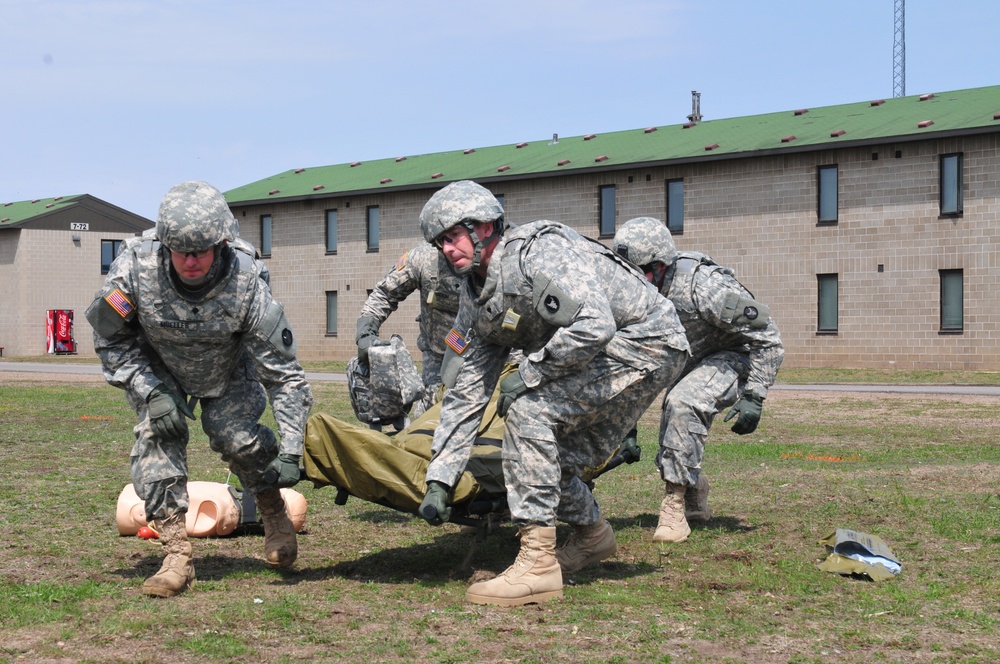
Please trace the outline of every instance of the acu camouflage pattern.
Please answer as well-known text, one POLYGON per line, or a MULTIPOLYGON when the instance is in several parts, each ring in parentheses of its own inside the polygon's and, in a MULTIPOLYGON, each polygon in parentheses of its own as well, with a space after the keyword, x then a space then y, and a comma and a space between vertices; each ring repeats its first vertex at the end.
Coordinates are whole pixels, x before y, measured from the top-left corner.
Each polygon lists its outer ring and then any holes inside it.
POLYGON ((347 364, 348 387, 353 410, 360 421, 372 424, 390 423, 403 420, 410 410, 412 405, 424 396, 425 386, 401 337, 393 334, 387 346, 374 346, 370 348, 368 367, 362 366, 355 355, 347 364))
POLYGON ((199 181, 187 181, 173 187, 167 192, 160 205, 156 227, 156 237, 171 250, 183 253, 203 251, 216 245, 225 240, 234 238, 233 228, 238 235, 238 225, 222 193, 212 185, 199 181))
POLYGON ((280 451, 274 432, 258 423, 269 397, 281 437, 280 452, 302 455, 304 429, 313 397, 304 373, 294 355, 294 338, 278 302, 273 299, 259 262, 240 251, 224 250, 222 255, 228 258, 219 281, 197 302, 188 301, 178 293, 171 279, 168 252, 156 241, 147 237, 127 240, 112 265, 105 284, 88 311, 88 318, 104 304, 106 295, 118 290, 134 307, 115 332, 104 336, 95 331, 94 342, 108 383, 123 390, 139 418, 132 455, 133 482, 151 518, 162 518, 187 508, 186 435, 183 440, 161 440, 149 427, 146 400, 153 388, 163 383, 177 394, 197 400, 202 406, 201 423, 211 445, 240 479, 245 489, 256 495, 264 486, 261 481, 264 468, 280 451))
POLYGON ((782 362, 784 351, 778 328, 767 306, 755 301, 752 294, 737 280, 732 270, 717 264, 709 257, 695 252, 682 252, 668 272, 662 291, 674 304, 691 345, 692 355, 681 378, 664 397, 660 428, 660 446, 657 463, 664 481, 690 486, 696 484, 700 471, 708 432, 716 415, 736 402, 745 391, 765 398, 782 362))
POLYGON ((420 216, 421 229, 425 240, 432 244, 444 232, 464 222, 492 222, 502 218, 504 214, 503 209, 494 195, 483 186, 468 180, 464 180, 451 183, 433 194, 422 210, 420 216))
POLYGON ((628 221, 616 232, 612 245, 613 250, 640 268, 644 268, 654 262, 659 262, 668 267, 676 260, 677 251, 670 232, 660 220, 650 217, 638 217, 628 221))
POLYGON ((458 309, 460 289, 464 279, 455 274, 446 258, 433 245, 422 243, 400 257, 396 264, 375 287, 362 307, 359 318, 369 317, 381 324, 398 308, 399 304, 418 289, 420 294, 419 332, 416 346, 422 353, 422 377, 425 388, 423 397, 416 403, 413 416, 417 416, 432 405, 441 385, 441 364, 445 350, 444 339, 452 327, 458 309))
POLYGON ((657 293, 640 272, 605 247, 556 222, 538 221, 512 229, 494 250, 481 292, 470 275, 464 286, 456 326, 469 340, 455 387, 444 394, 440 424, 435 431, 432 460, 425 478, 453 486, 465 468, 481 417, 512 348, 525 351, 518 369, 530 391, 516 399, 508 412, 503 443, 504 471, 513 523, 552 526, 557 519, 576 525, 593 525, 600 519, 600 508, 581 476, 607 459, 660 391, 679 374, 688 356, 688 344, 672 304, 657 293))

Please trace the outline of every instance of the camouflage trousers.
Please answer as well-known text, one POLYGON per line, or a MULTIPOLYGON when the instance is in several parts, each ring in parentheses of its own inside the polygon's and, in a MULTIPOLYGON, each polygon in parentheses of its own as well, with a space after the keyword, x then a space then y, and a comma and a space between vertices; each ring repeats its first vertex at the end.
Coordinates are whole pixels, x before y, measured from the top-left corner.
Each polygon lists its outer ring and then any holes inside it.
MULTIPOLYGON (((210 448, 217 453, 239 479, 243 487, 254 495, 267 486, 262 481, 264 469, 278 454, 277 438, 272 431, 258 422, 266 407, 266 394, 258 380, 250 357, 245 355, 230 376, 225 395, 220 397, 200 399, 202 429, 209 438, 210 448)), ((189 505, 187 486, 188 471, 187 458, 188 435, 178 438, 162 438, 151 430, 146 402, 130 394, 129 400, 140 421, 134 428, 136 441, 131 451, 131 476, 137 495, 143 499, 147 520, 162 519, 174 513, 185 513, 189 505)), ((176 393, 180 391, 174 378, 161 369, 154 369, 161 380, 176 393)))
POLYGON ((443 355, 426 349, 422 354, 422 360, 421 377, 425 387, 425 391, 423 397, 413 404, 409 417, 413 421, 440 400, 442 383, 441 374, 443 355))
POLYGON ((512 520, 516 526, 533 525, 554 526, 557 520, 574 525, 594 525, 601 519, 600 508, 591 490, 580 478, 585 472, 599 466, 612 455, 622 440, 663 389, 678 377, 688 356, 684 350, 667 349, 658 370, 643 372, 600 353, 578 373, 546 383, 520 396, 508 411, 503 442, 503 468, 512 520))
POLYGON ((665 395, 661 414, 659 446, 656 462, 663 480, 670 483, 691 486, 697 482, 703 462, 705 443, 714 418, 722 410, 736 403, 746 383, 750 368, 747 355, 733 351, 722 351, 698 360, 665 395))

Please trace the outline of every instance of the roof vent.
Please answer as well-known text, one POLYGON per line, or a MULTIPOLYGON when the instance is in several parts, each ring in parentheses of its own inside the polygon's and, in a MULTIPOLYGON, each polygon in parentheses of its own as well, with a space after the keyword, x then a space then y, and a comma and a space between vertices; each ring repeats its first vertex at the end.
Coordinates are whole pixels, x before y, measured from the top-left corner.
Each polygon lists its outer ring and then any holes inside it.
POLYGON ((10 219, 9 217, 5 217, 1 219, 0 218, 0 223, 4 223, 5 222, 10 221, 10 219))
POLYGON ((798 109, 793 112, 794 116, 800 116, 805 114, 809 112, 809 109, 798 109))
POLYGON ((704 151, 711 151, 718 148, 719 144, 715 143, 714 144, 706 145, 704 149, 706 150, 704 151))
POLYGON ((795 135, 788 135, 781 138, 781 142, 784 143, 788 143, 793 141, 797 139, 795 135))
POLYGON ((583 140, 588 141, 593 139, 596 138, 596 134, 588 134, 583 137, 583 140))
POLYGON ((431 178, 433 179, 437 179, 443 177, 443 173, 439 172, 432 174, 431 178))
POLYGON ((558 135, 557 133, 553 133, 552 140, 547 144, 550 145, 555 145, 559 143, 558 135))
POLYGON ((881 105, 885 103, 885 99, 877 99, 879 100, 874 100, 870 102, 870 106, 872 107, 876 107, 881 105))
POLYGON ((279 193, 280 193, 280 189, 273 189, 268 192, 268 195, 273 195, 279 193))
POLYGON ((830 137, 833 138, 841 136, 846 134, 846 131, 842 129, 838 130, 837 130, 830 133, 830 137))
POLYGON ((475 152, 477 150, 473 149, 467 149, 463 151, 463 154, 467 155, 475 152))
POLYGON ((359 166, 363 163, 359 161, 355 161, 357 162, 352 162, 350 165, 351 168, 358 166, 359 166))
POLYGON ((597 157, 596 157, 594 161, 599 163, 608 160, 608 157, 605 155, 601 155, 597 157))
POLYGON ((568 164, 572 162, 568 159, 564 159, 557 162, 558 167, 559 166, 563 166, 568 164))
POLYGON ((934 124, 933 120, 925 120, 917 123, 918 128, 925 128, 933 125, 934 124))
POLYGON ((321 185, 316 185, 312 187, 313 191, 319 191, 324 189, 325 187, 325 185, 323 185, 319 184, 321 185))
POLYGON ((529 144, 526 142, 522 142, 515 145, 516 148, 519 149, 527 146, 529 144))
POLYGON ((53 201, 59 201, 63 199, 63 197, 62 196, 58 196, 53 199, 53 201))
POLYGON ((55 203, 48 203, 50 204, 46 204, 45 207, 46 209, 54 207, 55 203))
POLYGON ((930 94, 921 95, 918 99, 920 101, 926 101, 935 98, 936 95, 932 93, 928 93, 930 94))
POLYGON ((297 174, 304 172, 307 169, 303 168, 299 168, 294 170, 294 173, 297 174))
MULTIPOLYGON (((993 114, 993 119, 996 120, 1000 120, 1000 112, 993 114)), ((10 203, 6 204, 9 205, 9 204, 10 203)))
POLYGON ((645 129, 644 128, 644 133, 648 134, 657 131, 657 127, 649 127, 645 129))
POLYGON ((392 182, 392 179, 390 178, 384 178, 379 181, 380 184, 386 184, 392 182))
POLYGON ((398 163, 406 160, 408 158, 404 156, 400 156, 402 157, 398 157, 394 160, 398 163))
POLYGON ((686 118, 691 122, 696 123, 701 121, 702 117, 700 110, 700 93, 696 91, 691 91, 692 99, 692 112, 686 118))
POLYGON ((41 199, 35 199, 30 202, 33 204, 39 202, 40 202, 41 199))
POLYGON ((500 167, 496 170, 499 172, 504 172, 509 170, 510 166, 509 165, 505 165, 500 167))
POLYGON ((698 125, 697 124, 696 122, 689 122, 682 125, 683 130, 684 129, 692 128, 698 125))

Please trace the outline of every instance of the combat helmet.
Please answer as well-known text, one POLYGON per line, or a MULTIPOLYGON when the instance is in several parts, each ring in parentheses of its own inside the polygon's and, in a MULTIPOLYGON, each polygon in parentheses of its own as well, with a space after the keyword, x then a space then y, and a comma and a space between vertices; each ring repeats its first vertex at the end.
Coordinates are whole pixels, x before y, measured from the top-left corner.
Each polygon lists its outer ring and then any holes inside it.
POLYGON ((468 180, 462 180, 450 184, 435 193, 424 206, 420 215, 421 231, 426 241, 440 248, 440 236, 452 228, 461 225, 468 230, 475 246, 475 256, 472 264, 464 269, 455 271, 465 273, 479 266, 483 244, 474 231, 474 223, 494 223, 494 230, 487 242, 496 235, 502 235, 504 228, 504 211, 496 197, 487 188, 468 180))
POLYGON ((651 217, 638 217, 625 222, 615 235, 612 244, 613 251, 643 269, 654 263, 660 263, 667 267, 673 265, 677 257, 677 251, 671 234, 662 221, 651 217))
POLYGON ((224 240, 233 240, 238 225, 222 193, 210 184, 199 181, 186 181, 171 188, 161 202, 156 225, 156 237, 170 250, 182 253, 201 252, 218 245, 224 240))

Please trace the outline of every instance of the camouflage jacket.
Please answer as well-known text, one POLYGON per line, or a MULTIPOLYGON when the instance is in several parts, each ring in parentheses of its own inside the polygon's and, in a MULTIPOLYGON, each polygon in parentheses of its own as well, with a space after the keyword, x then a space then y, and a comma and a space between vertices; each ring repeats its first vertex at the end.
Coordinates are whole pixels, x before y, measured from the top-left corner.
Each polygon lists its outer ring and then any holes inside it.
POLYGON ((419 288, 420 294, 419 333, 416 346, 422 351, 431 351, 440 355, 445 351, 444 338, 452 327, 459 302, 459 292, 463 279, 454 273, 447 259, 433 245, 422 243, 401 256, 395 265, 375 287, 363 306, 360 315, 374 318, 381 324, 410 294, 419 288))
POLYGON ((475 290, 472 275, 464 281, 455 328, 448 334, 446 361, 454 353, 460 355, 463 363, 454 386, 445 393, 439 426, 435 430, 432 461, 426 477, 453 486, 467 459, 484 410, 511 349, 523 350, 526 354, 519 367, 526 385, 532 388, 582 370, 600 353, 637 370, 650 370, 689 348, 674 308, 637 269, 603 245, 553 221, 537 221, 510 229, 492 254, 482 291, 475 290))
POLYGON ((311 391, 295 355, 295 340, 280 303, 273 299, 268 285, 262 278, 263 266, 246 252, 232 249, 225 273, 207 294, 195 301, 185 299, 175 287, 170 275, 169 254, 152 238, 127 239, 111 267, 105 283, 86 313, 94 329, 95 350, 101 359, 107 382, 132 393, 143 401, 161 381, 154 373, 154 366, 163 366, 188 396, 212 398, 225 394, 228 379, 246 352, 254 361, 258 378, 267 391, 280 433, 282 453, 301 454, 306 421, 312 400, 311 391))
POLYGON ((691 345, 692 359, 690 364, 696 363, 709 354, 726 350, 741 352, 748 357, 751 368, 746 390, 765 398, 783 359, 784 351, 778 328, 767 306, 754 300, 753 295, 736 279, 732 270, 717 264, 708 256, 695 252, 680 252, 660 291, 673 302, 691 345))

